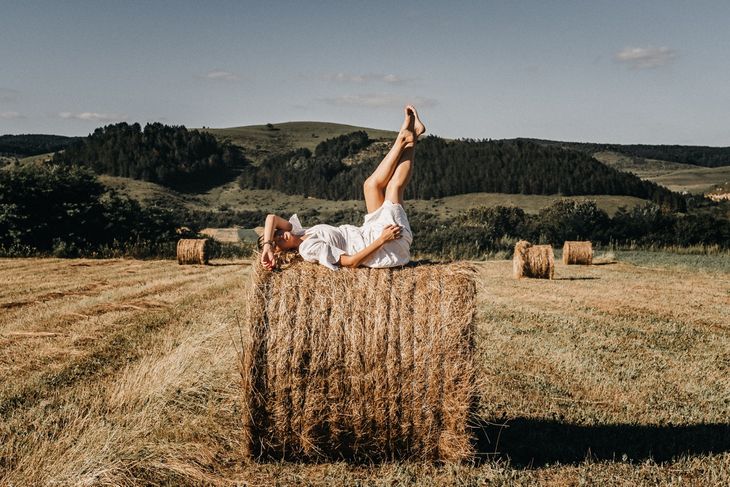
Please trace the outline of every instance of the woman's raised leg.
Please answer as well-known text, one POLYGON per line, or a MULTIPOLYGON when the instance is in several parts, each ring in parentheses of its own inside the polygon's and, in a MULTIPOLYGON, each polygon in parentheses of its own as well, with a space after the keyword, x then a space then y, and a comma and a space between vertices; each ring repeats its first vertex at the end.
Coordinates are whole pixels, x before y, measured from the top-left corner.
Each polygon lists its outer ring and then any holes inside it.
POLYGON ((368 213, 375 211, 382 205, 386 195, 386 189, 396 170, 396 168, 403 159, 403 153, 414 146, 416 137, 413 129, 416 117, 414 112, 410 107, 406 107, 404 123, 392 147, 371 175, 366 180, 363 186, 364 196, 368 213))
POLYGON ((400 161, 386 187, 384 198, 394 203, 403 204, 403 197, 405 189, 411 177, 413 162, 416 147, 412 146, 403 151, 401 157, 400 161))
MULTIPOLYGON (((402 151, 400 160, 387 184, 385 194, 385 198, 394 203, 403 204, 403 197, 405 189, 411 177, 415 151, 415 143, 402 151)), ((425 127, 420 120, 414 107, 410 105, 406 108, 411 110, 414 116, 414 134, 416 138, 425 132, 425 127)))

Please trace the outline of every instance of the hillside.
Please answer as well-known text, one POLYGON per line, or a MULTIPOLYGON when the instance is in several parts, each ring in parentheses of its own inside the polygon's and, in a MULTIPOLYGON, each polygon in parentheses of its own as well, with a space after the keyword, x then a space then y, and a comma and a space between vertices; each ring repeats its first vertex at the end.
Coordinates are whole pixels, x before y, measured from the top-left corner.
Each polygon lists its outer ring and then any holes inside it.
MULTIPOLYGON (((583 153, 554 146, 547 146, 524 140, 507 140, 489 141, 462 140, 450 141, 429 135, 419 142, 416 158, 416 169, 406 191, 406 199, 430 199, 478 192, 572 196, 605 194, 629 196, 645 199, 683 211, 685 203, 681 196, 651 182, 643 181, 634 175, 614 169, 583 153)), ((300 149, 268 157, 260 165, 246 168, 239 179, 241 189, 275 189, 288 194, 339 200, 360 198, 363 181, 374 169, 387 149, 372 154, 357 164, 344 164, 344 157, 359 153, 368 143, 363 144, 364 132, 354 132, 319 144, 313 153, 307 149, 300 149)))
MULTIPOLYGON (((536 144, 519 140, 489 141, 451 140, 429 137, 421 145, 418 157, 421 172, 415 175, 409 200, 420 196, 412 206, 444 214, 485 204, 517 204, 531 214, 565 195, 595 199, 600 207, 611 214, 622 204, 631 207, 649 200, 662 201, 676 199, 663 191, 663 185, 674 191, 707 192, 727 181, 727 169, 721 168, 706 170, 695 165, 641 158, 610 150, 593 153, 591 159, 586 151, 601 145, 540 141, 536 144), (662 186, 642 186, 626 172, 662 186), (437 206, 432 198, 440 198, 437 206)), ((361 207, 359 184, 350 182, 347 195, 327 195, 307 190, 307 198, 291 193, 290 189, 269 184, 247 185, 240 189, 230 182, 232 175, 197 187, 178 184, 175 190, 165 186, 111 175, 101 175, 103 182, 139 200, 162 201, 197 210, 216 210, 222 207, 237 210, 271 208, 284 213, 294 208, 315 209, 325 214, 343 207, 361 207)), ((369 142, 352 154, 338 159, 336 164, 343 180, 362 178, 387 150, 396 132, 327 122, 300 121, 283 123, 199 130, 240 148, 245 158, 256 168, 268 161, 304 149, 314 154, 323 141, 342 137, 357 131, 366 132, 369 142)), ((122 161, 105 165, 112 171, 139 173, 137 177, 156 177, 150 165, 156 158, 147 156, 149 170, 128 165, 140 150, 136 149, 122 161)), ((48 160, 52 153, 20 158, 20 164, 37 164, 48 160)), ((309 185, 317 170, 301 175, 309 185)))
POLYGON ((706 167, 730 166, 730 147, 689 146, 679 145, 618 144, 569 142, 538 139, 517 139, 521 140, 529 140, 543 145, 556 146, 591 154, 608 151, 623 154, 627 156, 645 159, 650 159, 706 167))
MULTIPOLYGON (((262 190, 240 189, 236 183, 229 183, 198 194, 181 193, 157 184, 125 178, 101 175, 99 179, 103 184, 143 202, 165 201, 169 204, 192 210, 215 210, 223 208, 234 212, 262 210, 288 215, 294 212, 306 213, 315 211, 325 219, 336 212, 350 209, 365 213, 365 205, 362 199, 336 201, 295 195, 290 195, 274 190, 262 190)), ((410 199, 406 203, 406 208, 435 214, 441 217, 452 217, 461 211, 484 206, 515 206, 521 208, 530 214, 537 214, 540 209, 547 207, 564 197, 557 195, 533 195, 490 193, 470 193, 431 200, 410 199)), ((598 195, 572 197, 578 201, 595 200, 598 207, 607 212, 611 217, 621 205, 629 208, 646 204, 647 200, 630 196, 598 195)))
POLYGON ((187 129, 183 126, 166 125, 159 123, 148 123, 142 128, 140 124, 122 122, 98 128, 87 137, 73 142, 63 151, 55 153, 53 161, 63 165, 81 165, 89 168, 96 173, 154 182, 170 187, 198 190, 215 186, 231 180, 241 167, 250 164, 241 153, 240 149, 207 133, 187 129))
POLYGON ((696 167, 691 169, 686 169, 674 171, 665 174, 647 178, 649 180, 673 190, 674 191, 686 191, 690 193, 701 194, 705 194, 713 192, 717 188, 726 186, 730 181, 730 166, 725 167, 707 168, 696 167))
POLYGON ((299 148, 305 148, 313 152, 317 145, 324 140, 358 131, 365 131, 370 139, 377 141, 393 140, 397 132, 392 131, 360 127, 349 125, 324 122, 303 121, 263 125, 255 125, 216 129, 208 128, 198 129, 212 134, 219 138, 226 140, 244 149, 246 156, 257 164, 267 157, 299 148))
POLYGON ((706 194, 715 191, 717 187, 722 187, 730 181, 730 166, 724 166, 707 168, 695 165, 650 159, 645 159, 610 151, 593 153, 594 158, 607 165, 623 171, 631 172, 641 178, 654 182, 677 192, 686 192, 696 194, 706 194))
POLYGON ((64 149, 75 140, 79 139, 79 137, 69 137, 56 135, 40 134, 27 134, 9 135, 0 135, 0 155, 13 156, 19 158, 54 152, 64 149))
POLYGON ((647 178, 661 176, 678 170, 697 169, 697 165, 683 164, 674 162, 640 158, 612 151, 601 151, 592 154, 592 157, 605 164, 616 169, 632 173, 642 178, 647 178))

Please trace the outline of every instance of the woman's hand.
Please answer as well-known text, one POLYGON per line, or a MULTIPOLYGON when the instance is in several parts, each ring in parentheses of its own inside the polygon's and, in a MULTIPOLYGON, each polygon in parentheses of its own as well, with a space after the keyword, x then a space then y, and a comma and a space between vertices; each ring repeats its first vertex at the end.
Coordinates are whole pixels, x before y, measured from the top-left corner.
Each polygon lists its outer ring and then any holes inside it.
POLYGON ((275 257, 270 244, 267 244, 262 251, 261 256, 261 263, 263 267, 271 271, 275 268, 275 257))
POLYGON ((400 238, 401 234, 401 226, 393 224, 395 225, 389 225, 385 227, 380 237, 383 243, 400 238))

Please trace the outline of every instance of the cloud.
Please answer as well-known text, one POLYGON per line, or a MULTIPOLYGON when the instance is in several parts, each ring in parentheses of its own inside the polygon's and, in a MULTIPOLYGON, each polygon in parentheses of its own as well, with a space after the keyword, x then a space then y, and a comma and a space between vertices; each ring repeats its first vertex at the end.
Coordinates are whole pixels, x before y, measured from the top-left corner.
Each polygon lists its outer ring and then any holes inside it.
POLYGON ((405 105, 407 103, 411 103, 419 107, 430 107, 436 105, 437 101, 433 99, 418 96, 414 97, 408 97, 397 95, 381 93, 375 93, 371 94, 365 94, 345 95, 322 99, 320 100, 331 105, 340 106, 354 106, 375 108, 384 107, 405 105))
POLYGON ((324 76, 324 79, 335 82, 348 83, 356 83, 360 84, 365 83, 377 82, 396 85, 397 84, 403 84, 409 81, 408 79, 400 77, 394 74, 362 74, 340 73, 330 74, 324 76))
POLYGON ((79 120, 86 121, 99 121, 104 122, 119 121, 123 121, 127 119, 127 115, 110 113, 86 112, 79 112, 75 113, 71 112, 61 112, 57 115, 63 119, 79 120))
POLYGON ((12 89, 4 88, 0 88, 0 102, 5 103, 11 103, 16 102, 20 93, 19 91, 12 89))
POLYGON ((241 80, 239 76, 231 72, 222 70, 214 70, 207 73, 202 77, 212 80, 232 81, 236 81, 241 80))
POLYGON ((627 64, 631 69, 648 69, 655 68, 666 65, 674 61, 678 55, 675 50, 665 46, 657 48, 649 46, 650 47, 627 47, 615 54, 614 59, 619 62, 627 64))
POLYGON ((22 119, 26 118, 26 117, 19 113, 14 111, 3 111, 5 112, 0 112, 0 119, 12 120, 13 119, 22 119))

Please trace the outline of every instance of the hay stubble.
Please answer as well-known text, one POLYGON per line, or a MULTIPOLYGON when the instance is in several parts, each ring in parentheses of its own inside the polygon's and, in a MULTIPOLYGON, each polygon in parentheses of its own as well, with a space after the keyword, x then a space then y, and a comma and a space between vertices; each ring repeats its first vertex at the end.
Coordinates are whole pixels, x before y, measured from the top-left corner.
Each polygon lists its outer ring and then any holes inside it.
MULTIPOLYGON (((544 465, 534 461, 529 468, 489 458, 531 449, 546 454, 557 453, 550 434, 530 443, 512 435, 512 450, 505 441, 519 421, 546 422, 554 428, 590 430, 613 426, 674 430, 706 424, 729 424, 730 309, 728 273, 682 268, 638 267, 624 263, 591 267, 557 265, 556 280, 513 280, 509 261, 479 263, 478 328, 475 341, 480 395, 479 417, 507 425, 499 442, 491 435, 484 464, 439 466, 415 462, 386 462, 381 464, 249 462, 243 449, 250 444, 243 435, 245 417, 232 337, 257 331, 237 326, 236 312, 252 304, 241 299, 247 280, 247 267, 188 267, 169 261, 85 261, 53 259, 0 259, 0 280, 32 283, 3 296, 3 301, 34 300, 48 292, 70 290, 107 279, 113 287, 90 297, 69 296, 0 312, 2 337, 18 333, 62 333, 56 336, 15 338, 3 345, 0 361, 0 391, 18 390, 23 385, 43 387, 42 401, 17 410, 0 422, 0 485, 356 485, 728 485, 730 481, 730 452, 696 452, 661 462, 631 455, 623 462, 619 436, 615 456, 594 460, 595 450, 579 450, 581 442, 564 444, 576 453, 567 463, 544 465), (110 363, 87 363, 97 371, 78 382, 35 382, 32 374, 74 367, 84 348, 71 348, 66 335, 81 334, 87 326, 94 326, 94 339, 83 346, 107 345, 110 363), (63 314, 131 298, 169 301, 171 308, 109 312, 86 320, 61 320, 63 314), (112 336, 134 332, 135 339, 112 343, 112 336), (55 348, 64 352, 49 363, 44 357, 55 348), (144 288, 150 296, 137 296, 144 288), (81 262, 90 267, 70 267, 81 262)), ((349 346, 328 338, 329 384, 345 384, 349 346)), ((338 425, 350 419, 344 391, 328 388, 327 424, 338 425)), ((414 279, 393 280, 402 297, 392 309, 412 314, 414 279)), ((404 376, 413 368, 413 348, 400 346, 400 355, 387 351, 387 357, 399 357, 404 376)), ((400 422, 401 439, 414 436, 411 420, 400 422)), ((352 444, 347 431, 330 427, 344 446, 352 444)), ((401 342, 413 343, 408 326, 400 326, 401 342)), ((388 402, 405 401, 412 390, 405 388, 388 402)), ((352 308, 332 308, 332 322, 352 308)), ((337 329, 328 328, 328 336, 341 336, 337 329)), ((445 378, 455 369, 444 367, 445 378)))

